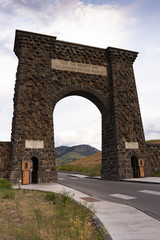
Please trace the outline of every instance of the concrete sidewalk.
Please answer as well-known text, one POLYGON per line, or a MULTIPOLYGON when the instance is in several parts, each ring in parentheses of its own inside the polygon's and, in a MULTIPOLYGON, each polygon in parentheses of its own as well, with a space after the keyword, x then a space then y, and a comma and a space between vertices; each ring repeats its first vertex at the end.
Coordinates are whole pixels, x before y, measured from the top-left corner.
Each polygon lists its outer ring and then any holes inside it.
MULTIPOLYGON (((44 191, 49 191, 59 193, 65 192, 69 192, 72 197, 77 201, 83 203, 81 204, 92 203, 96 211, 96 215, 109 233, 113 240, 160 240, 160 221, 157 220, 132 207, 122 204, 113 203, 108 201, 102 201, 96 198, 92 197, 70 188, 59 184, 38 184, 22 185, 21 188, 24 189, 32 189, 44 191)), ((18 186, 14 186, 14 188, 18 188, 18 186)))
POLYGON ((145 177, 143 178, 137 178, 127 179, 121 180, 127 182, 132 182, 145 183, 156 184, 160 184, 160 177, 145 177))

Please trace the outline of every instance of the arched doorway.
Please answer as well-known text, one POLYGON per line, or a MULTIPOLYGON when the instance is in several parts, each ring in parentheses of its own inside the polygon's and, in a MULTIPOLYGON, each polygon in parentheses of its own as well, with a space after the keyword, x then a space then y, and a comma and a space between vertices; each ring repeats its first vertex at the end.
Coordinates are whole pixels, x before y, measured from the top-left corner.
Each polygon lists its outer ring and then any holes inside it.
POLYGON ((140 171, 138 163, 138 158, 136 156, 132 156, 131 159, 131 163, 133 171, 133 177, 136 178, 140 177, 140 171))
POLYGON ((33 157, 31 158, 32 164, 32 171, 31 182, 34 183, 38 183, 38 158, 37 157, 33 157))

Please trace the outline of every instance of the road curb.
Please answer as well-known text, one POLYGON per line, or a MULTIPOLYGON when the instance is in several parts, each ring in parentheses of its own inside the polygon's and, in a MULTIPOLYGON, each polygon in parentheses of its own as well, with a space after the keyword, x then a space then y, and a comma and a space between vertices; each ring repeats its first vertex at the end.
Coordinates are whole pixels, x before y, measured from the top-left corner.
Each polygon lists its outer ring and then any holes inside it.
POLYGON ((135 183, 148 184, 158 184, 156 185, 160 184, 160 182, 153 182, 145 181, 141 181, 135 180, 137 181, 131 180, 127 180, 123 179, 125 180, 120 180, 120 182, 124 182, 135 183))
POLYGON ((112 238, 105 227, 104 226, 103 224, 97 216, 92 212, 91 211, 92 216, 91 216, 93 220, 93 221, 96 226, 99 232, 100 231, 101 231, 104 238, 104 240, 114 240, 112 238))

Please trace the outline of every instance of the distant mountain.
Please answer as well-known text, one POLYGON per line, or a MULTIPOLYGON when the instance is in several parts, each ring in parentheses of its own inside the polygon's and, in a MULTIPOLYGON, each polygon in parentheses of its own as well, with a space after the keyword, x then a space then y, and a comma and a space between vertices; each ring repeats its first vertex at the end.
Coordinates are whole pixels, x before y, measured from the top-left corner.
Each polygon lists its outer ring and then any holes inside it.
POLYGON ((58 146, 60 147, 56 147, 55 150, 55 154, 56 158, 60 157, 68 152, 69 152, 70 147, 66 146, 58 146))
POLYGON ((77 160, 85 157, 85 156, 75 152, 69 152, 65 154, 58 158, 56 158, 56 166, 59 166, 70 163, 77 160))
POLYGON ((58 166, 63 165, 61 164, 66 164, 74 161, 96 153, 100 152, 99 150, 89 145, 85 145, 86 144, 82 145, 78 145, 70 147, 66 146, 62 146, 58 147, 55 148, 56 164, 58 166))

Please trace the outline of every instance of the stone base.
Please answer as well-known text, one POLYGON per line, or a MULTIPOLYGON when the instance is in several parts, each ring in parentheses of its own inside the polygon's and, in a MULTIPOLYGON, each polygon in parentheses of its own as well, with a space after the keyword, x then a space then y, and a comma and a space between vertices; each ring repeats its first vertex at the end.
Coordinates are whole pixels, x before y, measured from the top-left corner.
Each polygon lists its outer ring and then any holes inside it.
MULTIPOLYGON (((38 179, 37 183, 56 183, 57 181, 57 173, 56 171, 52 171, 48 170, 46 171, 38 171, 38 179)), ((19 183, 23 184, 23 175, 22 171, 12 171, 10 177, 10 183, 11 181, 14 185, 21 184, 19 183)), ((29 183, 32 184, 32 182, 29 183)))

